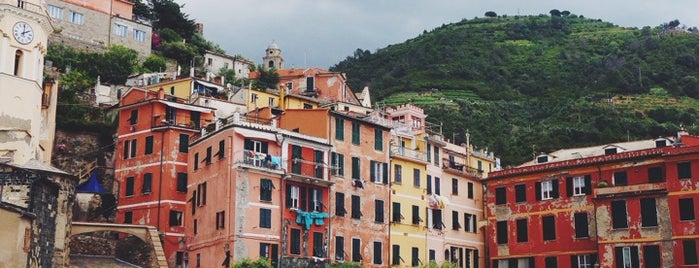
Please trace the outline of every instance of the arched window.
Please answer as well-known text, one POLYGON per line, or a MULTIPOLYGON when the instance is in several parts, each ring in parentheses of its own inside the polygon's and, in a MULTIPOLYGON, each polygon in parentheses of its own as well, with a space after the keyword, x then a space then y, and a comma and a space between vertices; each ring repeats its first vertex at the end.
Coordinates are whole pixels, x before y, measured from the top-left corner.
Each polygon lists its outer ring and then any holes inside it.
POLYGON ((16 50, 14 62, 14 75, 17 76, 18 76, 22 66, 21 66, 23 54, 24 53, 20 50, 16 50))
POLYGON ((274 61, 269 61, 268 66, 270 68, 274 68, 275 66, 274 65, 274 61))

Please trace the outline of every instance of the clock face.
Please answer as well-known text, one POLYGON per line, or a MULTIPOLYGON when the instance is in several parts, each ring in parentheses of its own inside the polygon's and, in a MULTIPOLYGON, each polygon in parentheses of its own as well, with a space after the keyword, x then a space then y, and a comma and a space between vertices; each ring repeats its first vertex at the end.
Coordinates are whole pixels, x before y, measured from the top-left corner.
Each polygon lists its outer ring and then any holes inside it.
POLYGON ((17 22, 13 27, 13 35, 16 40, 20 43, 23 44, 27 44, 31 43, 34 37, 34 33, 32 27, 28 24, 25 22, 17 22))

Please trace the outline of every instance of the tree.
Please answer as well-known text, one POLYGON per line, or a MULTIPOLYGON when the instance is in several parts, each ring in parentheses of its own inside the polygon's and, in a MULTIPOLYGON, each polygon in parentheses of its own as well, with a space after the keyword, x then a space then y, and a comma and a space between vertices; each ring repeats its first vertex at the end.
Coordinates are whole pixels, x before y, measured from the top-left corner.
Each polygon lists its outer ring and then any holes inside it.
POLYGON ((181 7, 183 7, 171 0, 152 0, 154 18, 154 28, 159 29, 170 28, 186 39, 190 39, 195 32, 196 28, 194 20, 188 18, 187 14, 181 12, 181 7))
POLYGON ((279 76, 275 69, 270 69, 266 70, 262 67, 258 67, 260 75, 257 79, 253 81, 253 87, 260 89, 276 89, 276 87, 279 82, 279 76))
POLYGON ((485 11, 485 16, 488 17, 497 17, 497 13, 493 11, 487 11, 486 13, 485 11))
POLYGON ((161 72, 165 70, 166 68, 166 61, 163 57, 153 54, 146 58, 143 63, 142 66, 145 71, 152 72, 161 72))
POLYGON ((569 16, 571 14, 570 11, 565 10, 561 12, 561 15, 564 16, 569 16))
POLYGON ((162 44, 161 49, 162 55, 168 58, 176 60, 179 65, 188 67, 191 65, 191 61, 198 55, 195 47, 184 44, 180 42, 167 42, 162 44))
POLYGON ((134 4, 133 9, 133 15, 138 19, 148 20, 152 20, 154 17, 153 10, 146 4, 145 4, 140 0, 128 0, 134 4))
POLYGON ((669 22, 669 26, 670 28, 674 28, 680 25, 680 21, 676 19, 674 20, 669 22))
POLYGON ((559 17, 561 16, 561 12, 560 11, 556 9, 551 9, 553 10, 549 10, 551 11, 549 12, 551 16, 559 17))
POLYGON ((254 261, 246 258, 244 258, 233 263, 232 268, 273 268, 273 267, 270 261, 264 258, 259 258, 255 260, 254 261))
POLYGON ((100 54, 92 58, 96 61, 90 63, 89 73, 87 74, 96 77, 98 74, 103 82, 115 84, 124 84, 129 75, 130 75, 135 71, 138 66, 138 54, 135 50, 118 45, 113 45, 107 52, 100 54))

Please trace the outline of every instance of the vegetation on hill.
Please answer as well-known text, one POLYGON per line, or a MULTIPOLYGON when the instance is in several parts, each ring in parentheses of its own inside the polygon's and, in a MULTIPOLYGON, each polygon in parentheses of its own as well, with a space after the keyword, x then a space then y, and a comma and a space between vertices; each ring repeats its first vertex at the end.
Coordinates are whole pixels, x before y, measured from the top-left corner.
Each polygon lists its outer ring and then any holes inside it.
POLYGON ((369 84, 379 105, 411 102, 424 107, 428 113, 428 120, 444 122, 445 136, 462 143, 468 129, 476 146, 487 147, 501 157, 505 165, 515 165, 532 159, 532 155, 557 149, 635 139, 642 139, 674 134, 682 124, 695 134, 699 129, 694 123, 699 117, 696 99, 699 95, 699 35, 696 28, 681 27, 678 20, 653 28, 621 28, 611 23, 572 14, 567 11, 551 10, 550 15, 524 16, 506 16, 488 12, 485 18, 465 19, 457 23, 445 25, 402 43, 388 46, 373 53, 367 50, 357 49, 353 54, 330 69, 346 73, 351 87, 357 89, 369 84))

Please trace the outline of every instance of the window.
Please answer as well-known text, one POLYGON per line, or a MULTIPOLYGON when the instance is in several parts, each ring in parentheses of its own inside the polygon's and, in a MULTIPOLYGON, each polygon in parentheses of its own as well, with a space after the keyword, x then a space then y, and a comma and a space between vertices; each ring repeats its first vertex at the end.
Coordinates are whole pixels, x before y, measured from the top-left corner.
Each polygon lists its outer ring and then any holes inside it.
POLYGON ((627 217, 626 205, 626 201, 624 200, 617 200, 611 202, 612 218, 613 228, 615 229, 628 228, 627 217))
POLYGON ((361 262, 362 258, 361 253, 361 240, 357 238, 353 238, 352 241, 352 261, 355 262, 361 262))
POLYGON ((441 195, 441 179, 439 177, 435 177, 434 189, 434 193, 437 195, 441 195))
POLYGON ((373 242, 373 264, 377 264, 378 265, 382 264, 382 243, 378 241, 374 241, 376 242, 373 242))
POLYGON ((650 167, 648 170, 648 181, 652 183, 653 182, 660 182, 665 181, 665 176, 664 171, 662 166, 658 166, 656 167, 650 167))
POLYGON ((272 267, 277 267, 278 259, 278 255, 279 245, 275 244, 265 243, 260 243, 260 257, 271 261, 272 267))
POLYGON ((82 25, 83 23, 83 17, 84 17, 82 13, 72 12, 70 14, 70 22, 74 24, 82 25))
POLYGON ((206 150, 206 156, 204 160, 202 161, 206 163, 206 165, 210 165, 211 163, 212 149, 210 145, 206 150))
POLYGON ((414 182, 413 182, 415 187, 420 187, 420 171, 419 169, 415 169, 413 170, 414 176, 414 182))
POLYGON ((402 166, 397 164, 395 164, 394 167, 394 182, 397 183, 402 183, 402 166))
POLYGON ((314 158, 315 168, 314 177, 317 178, 322 179, 324 176, 324 167, 323 169, 324 163, 324 152, 320 150, 315 150, 314 153, 314 158))
POLYGON ((336 236, 335 241, 335 260, 340 262, 345 260, 344 241, 344 237, 340 236, 336 236))
POLYGON ((497 187, 499 188, 495 188, 495 204, 498 205, 506 204, 506 188, 504 187, 497 187))
POLYGON ((613 177, 613 185, 618 186, 624 186, 628 184, 627 175, 626 171, 617 171, 619 172, 614 172, 613 177))
POLYGON ((426 144, 426 158, 428 163, 430 163, 432 159, 431 155, 432 151, 432 147, 430 143, 426 144))
POLYGON ((336 209, 335 214, 337 216, 343 216, 346 214, 344 198, 345 198, 344 193, 338 192, 336 192, 335 195, 335 203, 336 201, 335 208, 336 209))
POLYGON ((300 229, 292 228, 290 230, 290 254, 300 254, 301 252, 300 247, 301 249, 301 233, 300 229))
POLYGON ((375 222, 383 223, 384 221, 384 201, 382 200, 375 200, 375 222))
POLYGON ((331 157, 331 162, 333 176, 334 175, 342 177, 344 176, 344 155, 338 153, 332 152, 331 157))
POLYGON ((452 195, 458 195, 458 180, 456 178, 452 178, 452 195))
POLYGON ((394 266, 398 266, 401 264, 400 249, 400 245, 399 245, 393 244, 395 245, 392 245, 392 258, 391 265, 394 266))
POLYGON ((316 257, 321 257, 325 256, 325 254, 323 244, 323 233, 321 232, 313 232, 313 256, 316 257))
POLYGON ((624 268, 639 267, 638 249, 635 245, 631 247, 615 247, 615 256, 617 267, 624 268))
POLYGON ((134 29, 133 32, 133 36, 134 40, 141 42, 145 42, 146 38, 145 31, 140 30, 136 29, 134 29))
POLYGON ((461 228, 461 224, 459 222, 459 213, 456 211, 452 211, 452 222, 453 230, 458 230, 461 228))
POLYGON ((692 175, 691 170, 691 166, 690 162, 681 162, 677 164, 678 174, 678 178, 681 179, 691 179, 692 175))
POLYGON ((687 220, 695 220, 695 213, 693 202, 693 198, 681 198, 678 200, 679 204, 680 216, 680 220, 684 221, 687 220))
POLYGON ((196 235, 198 232, 198 221, 199 220, 195 219, 193 221, 193 233, 196 235))
POLYGON ((215 154, 217 155, 219 159, 221 159, 225 157, 225 140, 220 140, 219 143, 218 152, 215 154))
POLYGON ((541 182, 537 182, 537 190, 541 193, 536 195, 540 196, 540 200, 548 200, 559 197, 558 196, 558 181, 559 180, 555 179, 554 180, 550 180, 541 182))
POLYGON ((587 213, 583 212, 581 213, 575 213, 574 216, 575 238, 587 238, 589 237, 588 222, 588 217, 587 213))
POLYGON ((557 268, 557 257, 553 256, 550 256, 545 258, 545 267, 548 268, 557 268))
POLYGON ((370 163, 370 178, 372 182, 388 184, 388 165, 387 163, 383 163, 371 160, 370 163))
POLYGON ((360 176, 360 159, 357 157, 352 157, 352 179, 357 179, 357 180, 361 179, 360 176))
POLYGON ((428 227, 440 230, 444 228, 444 224, 442 220, 442 210, 436 209, 431 209, 427 208, 428 227))
POLYGON ((420 217, 420 215, 419 206, 415 205, 413 205, 412 208, 412 224, 416 225, 423 221, 420 217))
POLYGON ((182 211, 171 210, 169 216, 169 225, 172 226, 182 226, 182 211))
POLYGON ((114 34, 118 36, 125 37, 127 36, 127 32, 128 30, 127 26, 115 23, 114 28, 114 34))
POLYGON ((374 135, 375 138, 374 143, 374 149, 378 151, 382 151, 383 149, 383 130, 379 128, 375 128, 374 131, 375 132, 374 135))
POLYGON ((591 176, 587 175, 588 176, 582 176, 570 177, 566 178, 566 190, 568 196, 580 196, 584 195, 591 194, 591 176))
POLYGON ((131 211, 125 211, 124 214, 124 223, 127 224, 131 224, 133 221, 133 212, 131 211))
POLYGON ((352 195, 351 198, 351 218, 356 219, 360 219, 362 215, 361 211, 361 200, 360 196, 354 195, 352 195))
POLYGON ((224 229, 225 227, 225 211, 221 211, 216 213, 216 229, 224 229))
POLYGON ((134 182, 134 177, 127 177, 126 179, 126 183, 125 196, 133 196, 134 194, 134 186, 135 180, 134 182))
POLYGON ((464 213, 465 231, 467 232, 471 232, 476 233, 477 231, 477 216, 472 214, 466 213, 464 213))
POLYGON ((640 198, 641 210, 641 220, 642 218, 641 225, 643 227, 653 227, 658 226, 657 218, 656 199, 654 198, 640 198))
POLYGON ((401 214, 401 204, 397 202, 392 202, 392 219, 391 221, 395 223, 399 223, 402 221, 403 217, 401 214))
POLYGON ((269 97, 268 100, 268 106, 270 107, 274 107, 274 99, 273 97, 269 97))
POLYGON ((187 173, 183 172, 178 172, 177 175, 177 191, 182 193, 186 193, 187 191, 187 173))
POLYGON ((684 258, 684 264, 687 265, 693 265, 698 264, 697 253, 696 244, 696 240, 690 239, 692 240, 683 240, 682 242, 683 246, 684 258))
POLYGON ((352 122, 352 143, 357 145, 360 144, 360 123, 356 122, 352 122))
POLYGON ((517 219, 516 221, 517 235, 517 242, 528 242, 528 234, 527 223, 527 219, 517 219))
POLYGON ((594 255, 571 255, 571 264, 572 268, 594 268, 593 264, 596 263, 596 255, 592 254, 594 255))
POLYGON ((260 200, 263 201, 272 201, 272 190, 274 187, 271 180, 270 179, 262 178, 260 181, 260 200))
POLYGON ((416 267, 414 266, 418 266, 421 262, 421 261, 419 258, 419 248, 415 247, 412 247, 411 250, 411 266, 416 267))
POLYGON ((542 216, 543 236, 543 240, 545 241, 554 240, 556 239, 556 235, 555 222, 554 216, 544 216, 543 218, 542 216))
POLYGON ((152 173, 145 173, 143 176, 143 182, 142 189, 142 193, 151 193, 152 189, 152 173))
POLYGON ((474 184, 472 182, 469 182, 467 183, 468 199, 474 199, 474 184))
POLYGON ((258 97, 257 94, 253 93, 251 95, 251 102, 253 102, 253 103, 257 101, 258 97))
POLYGON ((508 240, 507 221, 498 221, 497 224, 497 243, 500 244, 507 244, 508 240))
POLYGON ((62 19, 62 13, 63 9, 62 8, 50 5, 48 5, 48 12, 51 17, 51 18, 58 19, 62 19))
POLYGON ((314 92, 315 90, 314 77, 306 77, 306 92, 314 92))
POLYGON ((147 136, 145 140, 145 150, 144 154, 147 155, 149 155, 153 153, 153 142, 154 138, 151 134, 151 136, 147 136))
POLYGON ((136 155, 137 139, 133 139, 131 140, 126 140, 124 141, 123 154, 123 159, 127 159, 135 157, 136 155))
POLYGON ((179 152, 186 153, 188 152, 188 149, 189 135, 185 134, 180 134, 179 137, 179 152))
POLYGON ((299 204, 302 202, 299 202, 300 194, 300 190, 298 186, 288 185, 287 186, 287 200, 286 204, 288 208, 299 208, 299 204))
POLYGON ((197 206, 201 206, 206 205, 207 186, 207 182, 204 182, 197 185, 197 188, 196 193, 197 191, 196 200, 196 204, 197 206))
POLYGON ((439 159, 440 155, 440 151, 439 147, 435 146, 434 147, 434 161, 433 161, 435 165, 439 166, 440 161, 439 159))
POLYGON ((138 122, 138 111, 137 109, 133 109, 132 111, 131 109, 129 120, 130 125, 136 125, 138 122))
POLYGON ((198 169, 199 159, 199 153, 195 153, 194 155, 193 168, 195 171, 198 169))
POLYGON ((524 184, 518 184, 520 185, 515 185, 515 193, 516 201, 517 203, 526 202, 526 185, 524 184))
POLYGON ((309 202, 308 206, 310 211, 319 212, 323 212, 322 194, 321 190, 316 188, 310 188, 308 189, 309 193, 309 202))
POLYGON ((643 246, 643 253, 644 267, 661 267, 660 250, 659 246, 657 245, 647 245, 643 246))

